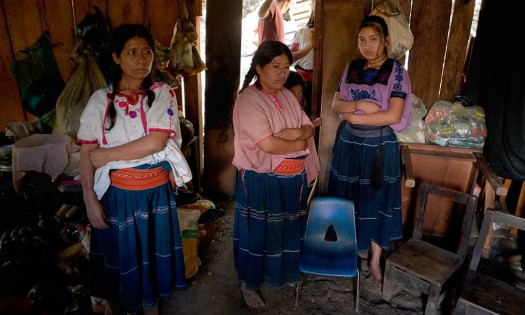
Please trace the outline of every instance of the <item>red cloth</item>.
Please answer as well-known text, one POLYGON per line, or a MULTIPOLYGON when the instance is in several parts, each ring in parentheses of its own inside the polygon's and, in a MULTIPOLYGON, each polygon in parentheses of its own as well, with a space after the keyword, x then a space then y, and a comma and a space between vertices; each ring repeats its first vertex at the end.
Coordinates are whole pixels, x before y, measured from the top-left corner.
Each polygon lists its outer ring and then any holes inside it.
POLYGON ((313 80, 313 70, 304 70, 300 68, 296 67, 296 71, 301 75, 302 79, 306 82, 312 82, 313 80))
POLYGON ((259 19, 258 28, 259 44, 266 40, 276 40, 280 41, 284 43, 284 20, 282 14, 277 6, 275 2, 272 2, 268 15, 268 16, 263 19, 259 19))

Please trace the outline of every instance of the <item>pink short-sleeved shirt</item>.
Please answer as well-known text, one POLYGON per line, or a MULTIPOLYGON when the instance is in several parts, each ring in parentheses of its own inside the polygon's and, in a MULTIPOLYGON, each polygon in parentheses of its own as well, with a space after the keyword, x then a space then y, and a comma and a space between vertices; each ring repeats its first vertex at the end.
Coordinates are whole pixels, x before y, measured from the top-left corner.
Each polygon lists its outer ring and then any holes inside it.
POLYGON ((312 125, 311 121, 301 108, 294 94, 285 88, 281 88, 276 94, 271 95, 259 90, 253 84, 244 90, 238 97, 235 103, 233 112, 234 140, 234 148, 235 152, 232 164, 239 169, 253 170, 260 173, 272 172, 285 158, 291 158, 303 156, 309 154, 309 150, 304 150, 284 155, 275 155, 266 153, 259 149, 257 144, 285 128, 299 128, 305 125, 312 125))

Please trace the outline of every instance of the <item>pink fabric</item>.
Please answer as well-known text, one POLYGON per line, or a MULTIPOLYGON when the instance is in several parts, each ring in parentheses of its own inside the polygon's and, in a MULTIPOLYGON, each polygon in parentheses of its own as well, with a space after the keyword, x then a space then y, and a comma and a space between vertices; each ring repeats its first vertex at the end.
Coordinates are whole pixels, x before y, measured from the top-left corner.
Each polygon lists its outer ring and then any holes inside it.
POLYGON ((258 28, 259 44, 266 40, 276 40, 280 41, 284 43, 284 21, 283 16, 275 2, 272 2, 269 12, 267 17, 263 19, 259 19, 258 28))
POLYGON ((281 113, 274 103, 271 96, 252 85, 246 88, 238 97, 235 103, 233 113, 234 137, 234 146, 235 152, 232 164, 240 169, 253 170, 260 173, 272 172, 285 158, 290 158, 297 157, 309 154, 309 149, 285 155, 274 155, 265 153, 259 149, 256 143, 268 135, 273 134, 285 128, 299 128, 304 125, 312 125, 311 121, 301 108, 294 94, 285 88, 281 88, 276 95, 277 99, 283 108, 281 113))
POLYGON ((305 163, 305 167, 307 174, 307 183, 309 184, 313 182, 320 172, 320 163, 315 144, 314 137, 313 137, 309 139, 309 144, 308 149, 310 153, 307 158, 306 156, 305 163))
POLYGON ((71 154, 80 150, 80 147, 74 144, 74 139, 67 135, 35 134, 19 140, 14 144, 12 152, 13 184, 16 191, 19 191, 19 181, 24 176, 26 171, 34 171, 48 174, 54 179, 64 171, 69 163, 69 158, 71 154))

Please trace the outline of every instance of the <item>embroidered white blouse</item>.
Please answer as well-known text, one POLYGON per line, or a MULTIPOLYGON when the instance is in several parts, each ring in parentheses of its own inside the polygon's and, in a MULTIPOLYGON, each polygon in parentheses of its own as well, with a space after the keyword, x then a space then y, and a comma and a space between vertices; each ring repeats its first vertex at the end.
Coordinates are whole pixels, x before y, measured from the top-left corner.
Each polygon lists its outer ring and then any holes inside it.
POLYGON ((77 142, 81 144, 91 144, 98 143, 100 147, 107 148, 118 146, 140 138, 152 131, 167 132, 171 134, 165 148, 161 151, 141 159, 112 161, 95 171, 94 190, 100 200, 110 184, 109 172, 113 169, 129 168, 144 164, 154 164, 164 161, 168 161, 172 167, 173 173, 177 186, 181 186, 192 179, 191 170, 181 150, 182 139, 176 98, 173 89, 165 83, 157 82, 150 88, 155 94, 155 100, 150 108, 147 103, 147 96, 142 94, 136 94, 134 100, 125 95, 116 94, 114 102, 117 114, 113 128, 107 132, 103 126, 109 126, 110 122, 108 115, 109 106, 114 106, 108 102, 112 91, 110 87, 106 87, 99 90, 92 95, 81 116, 80 126, 77 136, 77 142))

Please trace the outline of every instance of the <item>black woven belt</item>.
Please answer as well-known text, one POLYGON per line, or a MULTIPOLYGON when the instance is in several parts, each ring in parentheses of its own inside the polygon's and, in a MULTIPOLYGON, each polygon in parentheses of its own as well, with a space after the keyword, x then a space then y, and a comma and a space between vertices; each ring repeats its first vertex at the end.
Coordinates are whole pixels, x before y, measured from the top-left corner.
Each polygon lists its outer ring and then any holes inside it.
POLYGON ((345 129, 352 134, 361 137, 376 137, 388 135, 394 133, 393 129, 389 126, 377 126, 357 125, 353 125, 347 122, 345 126, 345 129))

